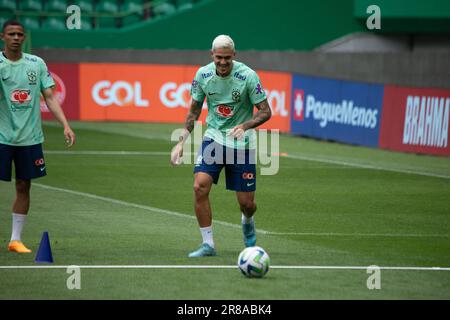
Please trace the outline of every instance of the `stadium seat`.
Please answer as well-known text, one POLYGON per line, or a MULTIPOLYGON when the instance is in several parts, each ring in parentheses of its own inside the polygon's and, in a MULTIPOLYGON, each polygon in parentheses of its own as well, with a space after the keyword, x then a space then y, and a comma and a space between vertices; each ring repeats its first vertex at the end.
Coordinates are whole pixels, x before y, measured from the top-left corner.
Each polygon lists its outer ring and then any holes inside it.
POLYGON ((176 4, 178 11, 185 10, 189 9, 193 7, 193 0, 176 0, 176 4))
POLYGON ((90 30, 94 27, 92 27, 92 23, 90 18, 81 18, 81 30, 90 30))
POLYGON ((0 29, 2 28, 4 23, 9 20, 13 18, 12 16, 11 16, 4 15, 0 16, 0 29))
MULTIPOLYGON (((16 5, 15 1, 7 0, 0 0, 0 11, 3 12, 8 12, 6 11, 12 12, 16 10, 16 5)), ((4 16, 3 13, 1 16, 5 17, 4 16)))
POLYGON ((20 19, 20 21, 24 26, 26 30, 35 30, 40 29, 40 25, 39 18, 34 16, 21 16, 20 19))
POLYGON ((75 0, 70 2, 69 4, 73 4, 79 6, 80 8, 82 13, 87 13, 89 14, 94 12, 94 10, 93 1, 83 0, 75 0))
POLYGON ((152 11, 154 16, 157 17, 159 17, 171 14, 175 12, 176 12, 176 7, 171 3, 167 1, 162 1, 164 2, 159 2, 155 4, 152 11))
POLYGON ((53 17, 49 17, 45 19, 42 24, 42 29, 49 30, 65 30, 67 29, 66 24, 64 19, 53 17))
POLYGON ((42 2, 39 0, 22 0, 18 3, 20 3, 20 9, 23 11, 31 11, 38 12, 42 11, 42 2))
POLYGON ((125 0, 125 1, 122 5, 121 9, 122 13, 129 13, 129 15, 124 16, 122 19, 122 26, 127 26, 132 24, 143 20, 144 16, 144 12, 141 1, 136 0, 125 0))
POLYGON ((47 0, 45 6, 45 10, 48 12, 57 12, 66 13, 67 7, 69 5, 67 5, 65 0, 47 0))
POLYGON ((114 28, 117 26, 116 22, 117 18, 112 15, 119 13, 117 2, 116 1, 108 0, 100 0, 97 4, 96 8, 95 9, 96 13, 103 14, 108 14, 112 16, 110 17, 98 17, 97 20, 98 24, 96 25, 101 28, 114 28))

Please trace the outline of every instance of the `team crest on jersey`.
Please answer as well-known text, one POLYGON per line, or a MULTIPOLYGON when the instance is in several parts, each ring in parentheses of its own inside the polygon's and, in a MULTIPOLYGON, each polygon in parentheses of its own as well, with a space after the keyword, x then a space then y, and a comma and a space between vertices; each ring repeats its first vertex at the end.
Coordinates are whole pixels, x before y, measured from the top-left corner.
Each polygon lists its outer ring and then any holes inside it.
POLYGON ((228 118, 234 116, 233 107, 225 105, 218 105, 215 110, 217 114, 221 115, 220 116, 228 118))
POLYGON ((10 99, 12 103, 12 111, 14 112, 19 110, 23 110, 28 108, 32 108, 30 103, 32 99, 31 100, 30 90, 22 89, 15 89, 11 94, 10 99))
POLYGON ((37 78, 37 74, 36 71, 32 70, 28 70, 26 71, 28 78, 30 86, 31 85, 36 85, 37 78))
POLYGON ((239 90, 237 89, 233 89, 232 92, 232 100, 235 102, 239 102, 241 98, 241 94, 239 90))

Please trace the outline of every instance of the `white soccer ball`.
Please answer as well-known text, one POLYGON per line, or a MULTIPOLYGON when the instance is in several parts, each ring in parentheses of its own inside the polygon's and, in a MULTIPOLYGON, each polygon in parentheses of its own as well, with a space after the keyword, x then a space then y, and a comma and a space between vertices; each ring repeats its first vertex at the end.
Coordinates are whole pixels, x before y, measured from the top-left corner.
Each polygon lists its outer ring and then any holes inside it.
POLYGON ((268 272, 270 263, 270 258, 266 251, 262 248, 257 246, 245 248, 240 254, 238 260, 238 266, 241 272, 246 276, 252 278, 260 278, 264 276, 268 272))

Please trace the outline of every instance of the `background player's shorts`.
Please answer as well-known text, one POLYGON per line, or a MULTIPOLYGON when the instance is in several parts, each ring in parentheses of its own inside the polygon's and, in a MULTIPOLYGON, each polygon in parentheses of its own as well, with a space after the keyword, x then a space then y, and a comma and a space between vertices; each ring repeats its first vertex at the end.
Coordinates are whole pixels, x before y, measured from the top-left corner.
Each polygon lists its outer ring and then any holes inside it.
POLYGON ((18 179, 28 180, 41 177, 46 175, 45 161, 43 156, 42 145, 40 144, 29 146, 13 146, 0 144, 0 180, 11 181, 12 169, 12 163, 14 160, 15 170, 15 178, 18 179))
POLYGON ((193 173, 202 172, 207 173, 213 178, 213 182, 217 184, 222 168, 225 167, 226 183, 226 189, 242 192, 251 192, 256 190, 256 154, 255 150, 245 150, 228 148, 207 137, 205 137, 199 150, 193 173))

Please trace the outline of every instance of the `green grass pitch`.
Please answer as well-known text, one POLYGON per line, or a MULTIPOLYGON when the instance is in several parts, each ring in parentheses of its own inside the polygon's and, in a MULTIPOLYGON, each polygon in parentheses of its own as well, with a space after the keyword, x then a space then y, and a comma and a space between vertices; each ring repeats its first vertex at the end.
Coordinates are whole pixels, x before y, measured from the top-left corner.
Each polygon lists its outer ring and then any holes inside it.
MULTIPOLYGON (((49 232, 54 261, 50 266, 163 266, 159 268, 81 268, 81 290, 68 290, 66 283, 70 276, 65 268, 45 269, 0 268, 0 299, 343 299, 450 299, 450 270, 381 270, 381 289, 368 290, 366 283, 369 276, 365 269, 272 268, 264 279, 246 279, 236 268, 174 268, 174 266, 234 266, 243 247, 239 210, 234 192, 226 191, 223 174, 211 193, 214 235, 218 257, 190 259, 186 255, 200 244, 201 239, 193 210, 193 165, 169 166, 169 153, 173 145, 169 136, 176 125, 133 123, 72 123, 78 139, 76 146, 70 150, 65 149, 61 128, 53 122, 44 122, 47 176, 33 181, 31 210, 23 232, 23 241, 33 250, 32 254, 20 255, 6 251, 11 229, 11 208, 14 192, 12 183, 0 182, 0 266, 43 266, 34 262, 43 230, 49 232)), ((271 266, 338 266, 347 267, 376 265, 382 267, 450 267, 450 158, 398 153, 287 136, 280 136, 280 152, 288 154, 280 158, 280 171, 274 176, 258 176, 256 226, 259 231, 257 245, 266 249, 271 258, 271 266)))

